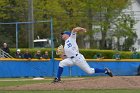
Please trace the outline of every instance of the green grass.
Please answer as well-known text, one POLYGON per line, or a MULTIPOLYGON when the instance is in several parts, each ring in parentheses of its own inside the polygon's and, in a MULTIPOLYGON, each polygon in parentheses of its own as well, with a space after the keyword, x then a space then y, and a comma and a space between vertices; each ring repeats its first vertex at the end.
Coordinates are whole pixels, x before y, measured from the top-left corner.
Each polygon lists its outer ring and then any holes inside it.
MULTIPOLYGON (((50 80, 45 80, 47 79, 43 80, 36 80, 28 79, 24 79, 16 78, 18 79, 12 78, 14 79, 0 79, 0 87, 14 86, 22 85, 29 84, 42 83, 50 82, 50 80)), ((0 91, 0 93, 1 93, 1 92, 0 91)))
POLYGON ((97 89, 93 90, 61 90, 47 91, 0 91, 0 93, 139 93, 140 89, 134 89, 136 90, 132 89, 126 89, 128 90, 122 89, 118 89, 120 90, 114 89, 110 89, 100 90, 97 89))
MULTIPOLYGON (((0 87, 14 86, 16 86, 28 84, 42 83, 45 83, 50 82, 54 79, 49 77, 46 78, 42 80, 34 80, 31 78, 0 78, 0 87)), ((81 77, 84 78, 93 78, 93 77, 81 77)), ((72 78, 70 77, 64 77, 68 79, 68 78, 72 78)), ((80 77, 76 77, 74 78, 78 78, 80 77)), ((97 77, 94 77, 94 79, 95 78, 97 77)), ((98 78, 99 78, 99 77, 98 76, 98 78)), ((1 92, 0 91, 0 93, 1 93, 1 92)))

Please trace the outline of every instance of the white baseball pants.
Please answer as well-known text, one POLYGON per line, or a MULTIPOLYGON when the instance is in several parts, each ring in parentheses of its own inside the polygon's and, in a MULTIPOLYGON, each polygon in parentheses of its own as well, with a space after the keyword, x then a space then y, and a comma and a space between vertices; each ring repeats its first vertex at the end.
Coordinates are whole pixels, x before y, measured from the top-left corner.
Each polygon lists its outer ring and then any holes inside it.
POLYGON ((59 67, 70 66, 75 65, 79 67, 84 71, 89 74, 91 74, 95 73, 95 69, 94 68, 90 68, 90 67, 86 61, 83 55, 81 54, 76 55, 78 56, 74 56, 74 58, 67 58, 61 61, 60 60, 59 67))

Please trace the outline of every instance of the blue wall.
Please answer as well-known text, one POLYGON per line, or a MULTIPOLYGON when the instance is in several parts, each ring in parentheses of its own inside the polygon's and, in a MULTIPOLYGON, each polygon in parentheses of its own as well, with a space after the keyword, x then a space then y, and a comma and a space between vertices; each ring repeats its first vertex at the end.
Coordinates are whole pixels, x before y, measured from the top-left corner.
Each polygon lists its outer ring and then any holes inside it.
MULTIPOLYGON (((54 76, 56 75, 59 62, 59 60, 41 61, 33 61, 17 60, 19 61, 13 60, 0 60, 0 77, 38 77, 43 76, 41 77, 50 76, 54 76)), ((88 63, 91 67, 98 68, 103 68, 107 67, 110 68, 115 76, 132 76, 137 75, 137 70, 140 64, 140 62, 115 62, 111 61, 113 62, 88 62, 88 63)), ((87 76, 87 74, 80 69, 80 68, 76 66, 71 66, 73 67, 64 67, 63 77, 64 76, 87 76)), ((93 76, 97 76, 100 75, 102 76, 106 74, 93 74, 93 76)))

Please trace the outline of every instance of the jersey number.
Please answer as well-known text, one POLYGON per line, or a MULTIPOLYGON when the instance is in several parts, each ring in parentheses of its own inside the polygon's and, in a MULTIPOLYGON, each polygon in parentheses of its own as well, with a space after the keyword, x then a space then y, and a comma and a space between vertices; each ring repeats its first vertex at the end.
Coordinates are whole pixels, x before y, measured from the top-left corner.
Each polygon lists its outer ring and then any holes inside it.
POLYGON ((67 44, 69 49, 71 46, 72 48, 72 44, 70 43, 67 44))

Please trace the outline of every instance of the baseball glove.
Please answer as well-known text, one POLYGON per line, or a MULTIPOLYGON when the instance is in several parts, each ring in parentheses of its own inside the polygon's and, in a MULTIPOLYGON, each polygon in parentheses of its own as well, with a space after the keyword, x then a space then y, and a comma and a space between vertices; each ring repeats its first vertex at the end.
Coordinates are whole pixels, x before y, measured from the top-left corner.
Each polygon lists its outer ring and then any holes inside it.
POLYGON ((64 54, 64 50, 63 45, 61 45, 57 48, 56 53, 56 55, 60 55, 64 54))

